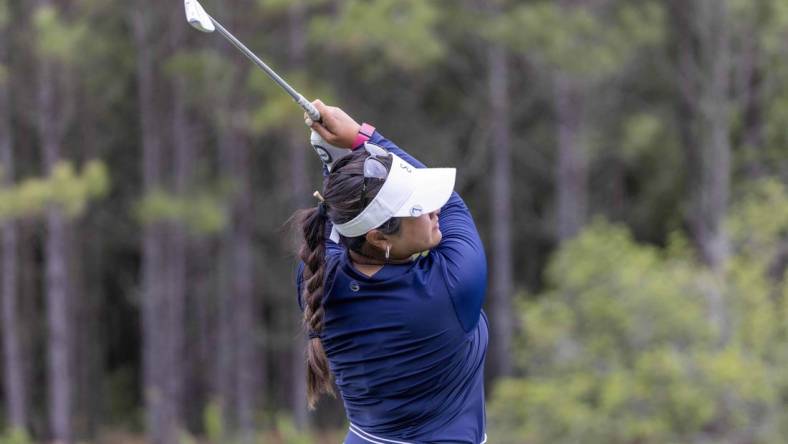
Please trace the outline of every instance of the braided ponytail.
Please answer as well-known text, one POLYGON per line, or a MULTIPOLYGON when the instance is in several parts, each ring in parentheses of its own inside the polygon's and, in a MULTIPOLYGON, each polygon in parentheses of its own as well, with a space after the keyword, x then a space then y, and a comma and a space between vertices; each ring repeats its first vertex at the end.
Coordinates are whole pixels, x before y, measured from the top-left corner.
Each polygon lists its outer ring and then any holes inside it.
MULTIPOLYGON (((321 394, 335 395, 328 359, 319 335, 323 331, 324 311, 323 300, 326 275, 325 264, 325 238, 330 206, 330 220, 339 223, 344 223, 356 217, 363 209, 361 196, 364 183, 363 166, 368 154, 363 150, 357 150, 352 154, 341 159, 335 164, 331 174, 326 179, 324 189, 325 199, 316 192, 316 196, 321 202, 318 207, 298 211, 291 220, 295 220, 302 239, 298 254, 305 266, 302 277, 302 306, 304 310, 303 325, 309 337, 306 353, 307 373, 307 395, 309 407, 313 410, 321 394)), ((340 242, 347 248, 360 252, 365 245, 365 236, 350 238, 342 236, 340 242)), ((393 218, 378 229, 387 234, 393 234, 399 231, 400 219, 393 218)), ((376 197, 384 181, 372 181, 367 189, 367 197, 376 197)), ((386 168, 391 168, 391 161, 387 159, 380 159, 386 168)))
POLYGON ((306 348, 307 370, 307 396, 310 409, 314 409, 320 394, 328 394, 335 395, 333 388, 333 380, 319 334, 323 328, 324 309, 323 304, 325 273, 325 232, 327 219, 325 203, 321 203, 319 207, 305 210, 302 214, 301 223, 304 238, 304 242, 299 252, 300 259, 304 262, 302 299, 304 308, 304 326, 310 338, 306 348))

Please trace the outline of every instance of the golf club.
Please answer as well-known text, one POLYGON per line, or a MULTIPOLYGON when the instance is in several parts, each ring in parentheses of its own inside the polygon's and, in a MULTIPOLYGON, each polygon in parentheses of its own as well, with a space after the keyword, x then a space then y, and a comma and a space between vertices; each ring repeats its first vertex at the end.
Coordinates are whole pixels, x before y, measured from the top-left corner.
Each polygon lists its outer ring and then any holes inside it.
MULTIPOLYGON (((242 43, 228 31, 217 21, 211 17, 197 0, 184 0, 184 4, 187 21, 193 27, 202 32, 211 33, 218 30, 220 34, 228 40, 248 58, 260 68, 273 80, 288 93, 301 108, 305 110, 310 119, 315 122, 321 122, 321 115, 315 107, 242 43)), ((337 160, 352 152, 348 149, 337 147, 328 143, 316 132, 312 129, 310 142, 320 158, 330 171, 337 160)))
POLYGON ((211 17, 197 0, 184 0, 185 11, 187 20, 191 26, 205 33, 211 33, 217 31, 230 42, 259 67, 273 80, 289 94, 298 105, 302 107, 313 121, 320 122, 321 118, 320 114, 314 106, 293 88, 273 70, 227 30, 217 21, 211 17))

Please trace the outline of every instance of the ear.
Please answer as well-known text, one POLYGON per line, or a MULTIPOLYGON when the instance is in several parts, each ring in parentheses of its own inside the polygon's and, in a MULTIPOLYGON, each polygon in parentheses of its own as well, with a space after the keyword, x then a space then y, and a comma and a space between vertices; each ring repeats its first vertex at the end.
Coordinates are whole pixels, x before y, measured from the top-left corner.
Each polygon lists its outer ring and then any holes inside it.
POLYGON ((385 250, 386 245, 390 243, 388 236, 384 234, 379 230, 373 229, 366 234, 365 237, 366 242, 375 247, 381 250, 385 250))

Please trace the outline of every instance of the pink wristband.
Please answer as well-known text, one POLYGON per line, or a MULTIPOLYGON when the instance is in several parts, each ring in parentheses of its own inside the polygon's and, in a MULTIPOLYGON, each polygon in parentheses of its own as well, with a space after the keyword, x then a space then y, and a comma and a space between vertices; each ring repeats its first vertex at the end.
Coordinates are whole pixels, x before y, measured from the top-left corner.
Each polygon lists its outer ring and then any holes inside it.
POLYGON ((362 123, 362 124, 354 140, 353 145, 354 150, 359 148, 363 146, 363 144, 371 138, 375 130, 375 127, 367 123, 362 123))

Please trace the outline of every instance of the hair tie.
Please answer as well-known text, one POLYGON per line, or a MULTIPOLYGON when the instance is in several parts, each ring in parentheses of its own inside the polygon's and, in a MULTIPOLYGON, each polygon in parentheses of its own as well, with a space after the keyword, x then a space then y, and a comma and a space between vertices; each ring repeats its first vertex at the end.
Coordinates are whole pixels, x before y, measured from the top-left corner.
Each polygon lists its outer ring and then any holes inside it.
POLYGON ((313 195, 318 201, 318 205, 317 209, 320 216, 326 218, 328 217, 328 207, 323 196, 321 195, 319 191, 314 191, 313 195))
POLYGON ((310 340, 313 339, 318 338, 316 339, 321 339, 320 334, 320 333, 309 330, 308 332, 308 336, 310 340))

